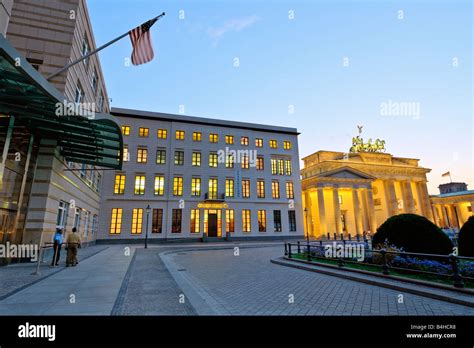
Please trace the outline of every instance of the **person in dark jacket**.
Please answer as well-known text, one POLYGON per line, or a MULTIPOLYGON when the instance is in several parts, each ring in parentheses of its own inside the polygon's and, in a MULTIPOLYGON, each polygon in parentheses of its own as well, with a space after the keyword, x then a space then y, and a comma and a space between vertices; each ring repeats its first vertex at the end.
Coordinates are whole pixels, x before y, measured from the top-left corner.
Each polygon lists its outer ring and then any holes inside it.
POLYGON ((57 266, 59 265, 60 255, 63 238, 62 229, 58 228, 57 227, 53 240, 54 244, 53 245, 53 257, 52 261, 51 266, 57 266))

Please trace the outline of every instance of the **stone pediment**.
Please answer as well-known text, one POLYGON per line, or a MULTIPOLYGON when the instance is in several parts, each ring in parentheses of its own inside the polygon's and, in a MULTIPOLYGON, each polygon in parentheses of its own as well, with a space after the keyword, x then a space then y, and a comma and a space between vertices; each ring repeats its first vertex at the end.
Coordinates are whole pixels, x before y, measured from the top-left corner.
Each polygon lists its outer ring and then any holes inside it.
POLYGON ((368 180, 375 180, 376 178, 370 175, 355 169, 348 167, 341 167, 343 168, 338 168, 330 171, 319 173, 317 176, 320 178, 326 178, 345 179, 368 180))

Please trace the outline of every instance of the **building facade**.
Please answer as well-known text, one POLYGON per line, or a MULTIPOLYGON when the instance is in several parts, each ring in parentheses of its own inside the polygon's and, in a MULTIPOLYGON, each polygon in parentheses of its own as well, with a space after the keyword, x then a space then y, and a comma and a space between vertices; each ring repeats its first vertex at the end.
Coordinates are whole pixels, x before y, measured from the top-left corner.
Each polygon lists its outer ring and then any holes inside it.
POLYGON ((0 0, 0 34, 4 36, 4 38, 6 34, 6 30, 8 26, 9 20, 11 15, 11 11, 13 6, 13 0, 0 0))
POLYGON ((116 121, 121 126, 124 140, 124 162, 122 171, 108 171, 104 173, 99 234, 100 240, 134 240, 142 242, 145 237, 155 240, 225 238, 290 238, 303 236, 301 193, 299 175, 298 134, 296 129, 177 115, 122 109, 111 109, 116 121))
MULTIPOLYGON (((7 42, 16 50, 14 58, 6 53, 3 68, 19 75, 27 76, 47 99, 66 103, 71 102, 93 112, 89 121, 75 115, 76 120, 66 117, 62 118, 66 124, 53 126, 63 128, 65 134, 56 136, 53 129, 44 130, 45 123, 35 127, 31 117, 51 117, 51 122, 57 116, 55 108, 45 109, 37 108, 39 104, 34 104, 33 111, 29 116, 7 104, 0 105, 0 123, 3 152, 0 174, 2 181, 0 217, 0 242, 44 244, 50 242, 57 227, 63 227, 68 234, 76 226, 85 243, 94 242, 97 236, 102 172, 94 163, 99 163, 91 152, 97 152, 97 139, 90 139, 81 145, 84 138, 77 143, 77 148, 67 152, 67 140, 64 135, 70 131, 79 137, 78 129, 71 125, 83 122, 85 129, 96 127, 108 127, 108 121, 95 122, 94 118, 108 118, 109 105, 105 84, 98 56, 94 56, 46 82, 44 78, 96 47, 85 0, 58 1, 15 0, 11 9, 11 15, 6 31, 7 42), (16 70, 6 63, 10 59, 26 60, 16 70), (82 156, 73 156, 82 145, 82 156), (15 161, 15 154, 20 154, 20 161, 15 161), (46 93, 41 86, 47 86, 46 93), (91 143, 92 149, 87 150, 91 143)), ((34 95, 27 95, 28 100, 33 100, 34 95)), ((13 2, 4 0, 1 4, 13 2)))
POLYGON ((453 182, 439 185, 440 194, 430 196, 435 222, 439 227, 457 229, 461 228, 466 221, 473 215, 474 197, 474 190, 468 190, 466 184, 453 182))
POLYGON ((368 152, 348 153, 328 151, 319 151, 302 159, 305 167, 301 170, 302 178, 303 202, 306 214, 307 231, 312 238, 326 238, 329 234, 332 239, 335 233, 339 239, 341 233, 346 237, 350 236, 362 235, 367 232, 375 233, 376 229, 389 217, 402 213, 412 213, 424 216, 433 222, 433 217, 427 187, 427 180, 426 175, 431 170, 419 166, 419 160, 415 159, 398 157, 385 153, 368 152))

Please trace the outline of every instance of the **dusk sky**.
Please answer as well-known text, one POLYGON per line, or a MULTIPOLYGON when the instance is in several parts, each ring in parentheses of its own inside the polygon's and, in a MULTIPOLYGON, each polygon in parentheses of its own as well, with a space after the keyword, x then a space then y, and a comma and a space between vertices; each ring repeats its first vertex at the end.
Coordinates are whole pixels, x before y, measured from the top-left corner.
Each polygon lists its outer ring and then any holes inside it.
POLYGON ((362 136, 364 140, 380 138, 386 140, 387 151, 395 156, 419 158, 422 166, 433 169, 428 176, 430 194, 436 194, 438 185, 449 180, 440 175, 450 170, 453 181, 465 181, 474 189, 473 145, 472 28, 473 5, 471 1, 414 1, 283 1, 229 0, 223 1, 89 0, 88 5, 98 46, 131 29, 164 11, 167 15, 151 28, 156 58, 150 63, 137 67, 125 65, 131 53, 130 39, 126 38, 101 52, 100 57, 112 106, 178 114, 182 104, 187 115, 296 127, 301 133, 299 140, 300 158, 319 150, 349 151, 352 137, 357 134, 357 125, 364 125, 362 136), (413 107, 401 115, 396 115, 396 109, 402 102, 413 107), (384 114, 382 107, 390 104, 390 114, 384 114))

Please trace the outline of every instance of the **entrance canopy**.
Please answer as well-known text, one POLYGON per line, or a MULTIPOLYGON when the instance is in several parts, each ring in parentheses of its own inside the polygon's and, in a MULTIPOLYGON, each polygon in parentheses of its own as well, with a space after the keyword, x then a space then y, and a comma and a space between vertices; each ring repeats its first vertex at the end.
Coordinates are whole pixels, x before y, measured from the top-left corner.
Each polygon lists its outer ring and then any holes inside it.
POLYGON ((123 157, 123 141, 120 127, 113 121, 109 119, 107 114, 81 112, 77 105, 65 101, 65 97, 40 74, 11 46, 7 40, 0 35, 0 115, 14 116, 15 122, 24 125, 40 138, 52 139, 56 140, 62 156, 69 161, 116 169, 121 169, 123 157), (91 117, 83 116, 87 114, 91 117))

